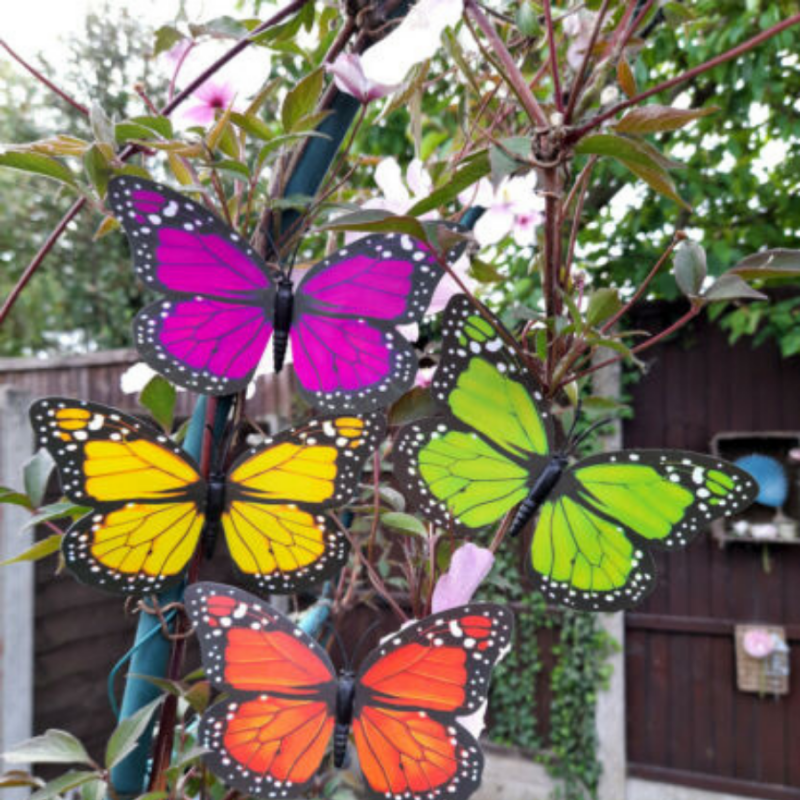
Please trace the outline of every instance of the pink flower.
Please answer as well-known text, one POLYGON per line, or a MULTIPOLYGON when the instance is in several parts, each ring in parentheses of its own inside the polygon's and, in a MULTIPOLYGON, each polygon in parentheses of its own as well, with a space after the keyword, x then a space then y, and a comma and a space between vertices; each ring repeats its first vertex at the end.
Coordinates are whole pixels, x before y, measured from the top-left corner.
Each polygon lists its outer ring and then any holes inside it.
MULTIPOLYGON (((243 105, 259 91, 270 68, 270 54, 264 47, 250 47, 232 59, 194 91, 189 99, 178 108, 172 120, 179 129, 195 125, 207 126, 213 122, 218 109, 227 109, 236 97, 243 105)), ((198 40, 182 39, 160 57, 160 63, 171 84, 171 90, 178 91, 188 86, 199 77, 229 49, 229 44, 223 40, 211 39, 198 40)))
POLYGON ((491 551, 467 542, 454 553, 448 571, 439 578, 434 589, 432 600, 432 612, 437 613, 469 603, 476 590, 491 570, 495 558, 491 551))
POLYGON ((336 86, 342 91, 353 96, 363 103, 367 103, 390 94, 398 86, 378 83, 370 80, 365 76, 360 55, 353 53, 339 55, 334 62, 325 66, 326 72, 333 75, 336 86))
POLYGON ((524 176, 504 179, 495 189, 488 179, 483 179, 476 185, 461 193, 459 198, 464 205, 483 206, 486 210, 474 227, 475 239, 483 246, 497 244, 510 234, 519 247, 531 246, 534 242, 535 230, 543 218, 543 201, 536 193, 536 175, 531 172, 524 176))
MULTIPOLYGON (((420 200, 427 197, 433 191, 433 181, 420 159, 414 159, 410 162, 404 179, 401 167, 393 157, 387 157, 375 168, 374 179, 382 194, 378 197, 369 198, 361 207, 365 209, 378 209, 390 211, 397 215, 403 215, 420 200)), ((426 314, 431 315, 442 311, 451 297, 462 292, 461 288, 449 273, 442 278, 435 291, 426 314)), ((451 268, 459 277, 471 293, 477 286, 477 282, 468 276, 470 264, 468 256, 464 254, 451 268)), ((406 326, 409 330, 408 338, 415 340, 416 326, 406 326)), ((345 237, 348 242, 359 238, 364 234, 349 234, 345 237)), ((433 211, 420 216, 420 219, 430 219, 436 216, 433 211)))
POLYGON ((563 29, 565 34, 572 39, 567 51, 567 61, 575 73, 579 70, 589 46, 596 19, 596 14, 586 11, 580 11, 565 18, 563 22, 563 29))
POLYGON ((209 125, 215 120, 217 110, 224 110, 231 106, 236 94, 232 85, 226 82, 216 82, 210 78, 192 94, 193 101, 188 103, 183 113, 183 117, 188 121, 203 126, 209 125))

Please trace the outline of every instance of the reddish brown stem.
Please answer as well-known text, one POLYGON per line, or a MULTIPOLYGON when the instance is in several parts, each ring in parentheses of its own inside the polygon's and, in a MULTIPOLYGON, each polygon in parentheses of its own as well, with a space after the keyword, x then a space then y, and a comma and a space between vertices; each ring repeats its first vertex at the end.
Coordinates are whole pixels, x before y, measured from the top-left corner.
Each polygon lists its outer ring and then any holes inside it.
POLYGON ((76 217, 87 203, 86 198, 79 198, 70 208, 50 234, 13 288, 0 309, 0 326, 3 323, 19 296, 33 276, 38 268, 72 220, 76 217))
POLYGON ((9 44, 0 38, 0 45, 8 52, 10 56, 32 75, 81 114, 85 116, 89 116, 89 109, 85 106, 73 98, 63 90, 57 86, 45 76, 25 60, 8 45, 9 44))
POLYGON ((550 68, 553 82, 554 99, 557 109, 563 114, 565 110, 563 103, 561 84, 558 65, 557 52, 550 0, 543 0, 543 7, 548 43, 550 68))
POLYGON ((547 117, 534 96, 518 67, 499 35, 485 15, 474 0, 465 0, 465 8, 490 42, 494 53, 505 69, 505 78, 517 96, 531 120, 538 125, 543 127, 548 125, 547 117))
POLYGON ((607 333, 641 298, 649 285, 655 277, 671 254, 679 242, 687 237, 682 232, 676 232, 672 241, 645 278, 629 301, 622 306, 600 329, 603 334, 607 333))
MULTIPOLYGON (((311 0, 296 0, 261 24, 235 45, 193 81, 161 109, 161 115, 167 116, 186 100, 195 90, 251 43, 253 37, 277 24, 307 4, 311 0)), ((82 198, 76 201, 51 233, 12 290, 0 309, 0 326, 4 322, 22 291, 69 224, 86 205, 86 199, 82 198)), ((119 155, 120 160, 126 160, 139 150, 135 145, 127 145, 119 155)), ((1 44, 11 53, 6 43, 0 40, 1 44)))
MULTIPOLYGON (((700 313, 704 307, 701 303, 693 306, 681 318, 667 328, 631 350, 634 355, 644 351, 657 344, 686 325, 700 313)), ((567 380, 566 379, 556 388, 561 388, 571 381, 576 381, 585 377, 606 367, 624 360, 625 356, 619 355, 593 365, 567 380)))
POLYGON ((663 82, 639 94, 620 103, 569 132, 567 139, 569 144, 574 144, 584 136, 621 112, 655 95, 691 80, 696 77, 744 54, 785 30, 800 23, 800 14, 795 14, 755 36, 738 46, 673 78, 663 82))
POLYGON ((582 90, 587 69, 607 12, 610 0, 603 0, 603 4, 599 10, 595 26, 592 32, 587 48, 584 53, 577 75, 570 91, 569 102, 565 114, 565 121, 568 125, 573 116, 578 98, 582 90))
MULTIPOLYGON (((161 710, 157 739, 153 752, 153 769, 151 775, 150 791, 163 791, 166 787, 166 777, 165 772, 171 759, 177 718, 177 697, 171 694, 166 697, 161 710)), ((218 404, 218 398, 210 396, 207 402, 199 463, 200 473, 206 480, 210 474, 214 437, 214 428, 218 404)), ((189 622, 185 615, 179 615, 175 623, 175 633, 181 637, 174 640, 167 671, 167 678, 173 682, 180 679, 186 648, 187 638, 181 635, 189 632, 189 622)), ((187 585, 197 581, 203 556, 203 546, 198 546, 192 560, 187 577, 187 585)))

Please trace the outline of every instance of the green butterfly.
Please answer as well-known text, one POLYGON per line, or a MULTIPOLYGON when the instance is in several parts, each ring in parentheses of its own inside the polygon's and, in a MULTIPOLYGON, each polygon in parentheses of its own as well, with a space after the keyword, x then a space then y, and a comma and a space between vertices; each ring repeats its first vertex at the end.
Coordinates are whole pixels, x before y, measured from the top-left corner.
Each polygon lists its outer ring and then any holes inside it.
POLYGON ((677 450, 628 450, 594 455, 569 465, 574 439, 560 450, 554 447, 554 424, 532 375, 515 358, 492 326, 477 312, 464 294, 452 298, 445 312, 443 354, 431 388, 442 414, 404 427, 396 444, 396 474, 412 503, 433 522, 463 535, 496 523, 517 508, 509 533, 516 534, 539 512, 530 547, 530 571, 535 582, 550 601, 576 608, 605 611, 635 606, 655 586, 656 574, 650 548, 673 549, 684 546, 713 519, 742 511, 755 499, 759 488, 749 474, 720 458, 677 450))

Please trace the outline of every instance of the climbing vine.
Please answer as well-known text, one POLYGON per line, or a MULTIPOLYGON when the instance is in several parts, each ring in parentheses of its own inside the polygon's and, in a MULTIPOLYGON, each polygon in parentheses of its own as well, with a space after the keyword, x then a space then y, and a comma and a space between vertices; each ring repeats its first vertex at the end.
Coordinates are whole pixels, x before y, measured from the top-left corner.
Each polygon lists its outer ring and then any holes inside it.
POLYGON ((524 588, 524 583, 511 577, 519 568, 519 555, 510 548, 498 553, 493 574, 498 578, 488 581, 479 599, 509 603, 515 608, 518 645, 497 668, 490 693, 489 737, 496 743, 528 750, 555 781, 553 800, 586 800, 596 797, 602 767, 597 755, 596 696, 607 684, 612 671, 607 659, 619 648, 614 639, 602 629, 595 615, 572 611, 556 612, 549 610, 541 593, 524 588), (549 718, 549 735, 543 735, 539 721, 545 709, 537 707, 537 691, 542 681, 548 682, 550 699, 549 718), (541 635, 546 630, 557 632, 557 641, 552 650, 556 666, 549 672, 544 669, 541 635))

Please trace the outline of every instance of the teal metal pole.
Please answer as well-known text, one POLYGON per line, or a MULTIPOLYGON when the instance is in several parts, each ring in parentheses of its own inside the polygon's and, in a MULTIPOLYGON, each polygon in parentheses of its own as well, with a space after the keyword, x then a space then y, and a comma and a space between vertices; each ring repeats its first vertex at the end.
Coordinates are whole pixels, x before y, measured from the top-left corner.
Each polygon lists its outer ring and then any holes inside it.
MULTIPOLYGON (((287 184, 286 194, 312 194, 318 189, 358 110, 360 104, 348 95, 338 93, 333 99, 330 107, 331 113, 319 128, 329 139, 312 138, 304 150, 297 167, 287 184)), ((139 620, 129 672, 133 674, 160 677, 165 677, 172 643, 159 634, 152 634, 153 628, 161 626, 158 618, 143 613, 139 620)), ((112 771, 111 781, 120 800, 138 796, 145 790, 148 773, 148 758, 152 740, 153 723, 141 737, 135 750, 112 771)), ((153 700, 160 692, 151 682, 137 678, 127 680, 119 718, 125 719, 153 700)), ((187 453, 199 460, 208 398, 201 396, 193 413, 184 446, 187 453)), ((182 601, 185 587, 181 586, 159 596, 158 601, 162 606, 169 602, 182 601)), ((322 623, 329 612, 326 604, 321 604, 319 614, 311 615, 303 625, 309 629, 322 623)), ((230 398, 221 398, 217 416, 217 424, 227 418, 230 398)))

